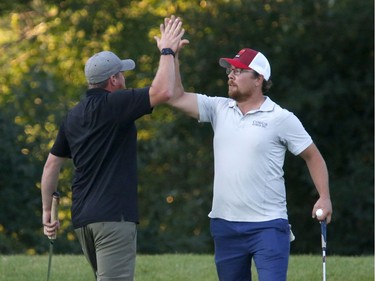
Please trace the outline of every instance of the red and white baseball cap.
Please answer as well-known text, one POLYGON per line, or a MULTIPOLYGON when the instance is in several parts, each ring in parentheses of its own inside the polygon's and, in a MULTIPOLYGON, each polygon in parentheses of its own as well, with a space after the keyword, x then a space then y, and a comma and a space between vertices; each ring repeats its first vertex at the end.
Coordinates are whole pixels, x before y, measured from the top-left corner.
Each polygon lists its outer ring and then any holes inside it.
POLYGON ((220 58, 219 63, 221 67, 228 68, 232 66, 236 68, 247 69, 251 69, 262 75, 266 81, 270 78, 271 74, 271 70, 270 65, 266 57, 262 53, 252 49, 245 48, 240 50, 236 56, 232 59, 228 58, 220 58))

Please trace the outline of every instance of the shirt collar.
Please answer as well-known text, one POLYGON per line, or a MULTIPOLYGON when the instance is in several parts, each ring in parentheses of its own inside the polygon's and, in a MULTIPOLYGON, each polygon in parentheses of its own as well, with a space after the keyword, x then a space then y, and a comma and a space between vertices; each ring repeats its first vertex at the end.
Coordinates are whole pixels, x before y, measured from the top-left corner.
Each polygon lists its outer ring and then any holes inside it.
MULTIPOLYGON (((275 107, 275 103, 267 96, 265 96, 265 100, 262 104, 259 109, 254 110, 250 111, 252 113, 260 111, 265 112, 269 111, 273 111, 274 107, 275 107)), ((230 99, 228 103, 228 106, 232 108, 235 108, 237 105, 236 101, 231 99, 230 99)))
POLYGON ((93 89, 88 89, 86 92, 86 96, 92 96, 94 95, 106 93, 110 93, 110 92, 102 88, 91 88, 93 89))
POLYGON ((265 96, 265 99, 264 103, 263 103, 258 111, 273 111, 275 106, 275 103, 267 96, 265 96))

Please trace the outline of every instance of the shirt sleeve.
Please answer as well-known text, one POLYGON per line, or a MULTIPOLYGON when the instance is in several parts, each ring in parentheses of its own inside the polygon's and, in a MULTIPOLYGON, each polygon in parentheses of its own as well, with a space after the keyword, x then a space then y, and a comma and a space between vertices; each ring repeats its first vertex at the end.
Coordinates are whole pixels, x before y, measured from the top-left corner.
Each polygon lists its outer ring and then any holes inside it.
POLYGON ((126 120, 135 120, 141 117, 146 114, 150 114, 152 112, 152 108, 150 102, 149 91, 149 87, 145 88, 135 89, 129 89, 121 90, 113 92, 108 95, 108 101, 111 107, 113 113, 117 120, 121 121, 126 120))
POLYGON ((199 113, 199 117, 198 121, 201 122, 210 122, 214 125, 215 123, 217 112, 228 107, 228 103, 229 99, 221 97, 210 97, 206 95, 201 94, 197 94, 198 107, 199 113))
POLYGON ((68 142, 66 138, 65 131, 65 127, 64 122, 63 122, 59 130, 54 144, 50 152, 52 154, 59 157, 70 158, 71 158, 71 151, 68 142))
POLYGON ((300 121, 293 113, 289 113, 285 119, 281 123, 279 127, 280 140, 286 145, 288 150, 295 155, 298 155, 302 152, 313 142, 311 136, 307 132, 300 121))

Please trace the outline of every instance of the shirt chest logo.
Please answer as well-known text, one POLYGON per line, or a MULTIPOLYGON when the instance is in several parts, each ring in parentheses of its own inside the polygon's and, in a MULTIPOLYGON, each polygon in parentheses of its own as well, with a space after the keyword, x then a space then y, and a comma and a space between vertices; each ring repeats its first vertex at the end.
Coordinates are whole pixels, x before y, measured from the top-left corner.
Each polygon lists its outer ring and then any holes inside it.
POLYGON ((253 126, 255 126, 265 128, 268 126, 268 123, 261 121, 253 120, 252 125, 253 126))

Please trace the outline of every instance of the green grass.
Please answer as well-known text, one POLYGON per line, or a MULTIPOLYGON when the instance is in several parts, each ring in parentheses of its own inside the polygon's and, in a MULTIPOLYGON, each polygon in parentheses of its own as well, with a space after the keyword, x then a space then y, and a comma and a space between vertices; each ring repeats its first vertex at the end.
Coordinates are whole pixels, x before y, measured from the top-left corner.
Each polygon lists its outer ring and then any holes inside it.
MULTIPOLYGON (((137 259, 136 274, 136 281, 217 281, 215 266, 212 255, 189 255, 169 254, 167 255, 138 255, 137 259)), ((16 255, 14 256, 0 256, 0 281, 41 281, 47 279, 48 256, 36 256, 16 255)), ((332 281, 374 281, 374 256, 356 257, 351 257, 329 256, 327 259, 327 280, 332 281)), ((83 256, 79 255, 54 255, 52 262, 52 267, 50 281, 56 280, 61 281, 94 281, 93 274, 88 264, 83 256)), ((288 281, 315 281, 322 280, 322 263, 321 256, 305 255, 293 255, 290 259, 288 275, 288 281)), ((253 267, 253 280, 258 281, 255 270, 253 267)))

